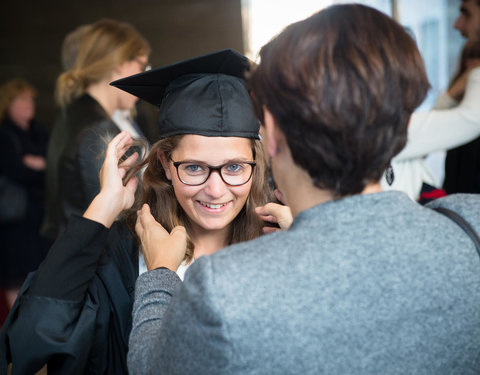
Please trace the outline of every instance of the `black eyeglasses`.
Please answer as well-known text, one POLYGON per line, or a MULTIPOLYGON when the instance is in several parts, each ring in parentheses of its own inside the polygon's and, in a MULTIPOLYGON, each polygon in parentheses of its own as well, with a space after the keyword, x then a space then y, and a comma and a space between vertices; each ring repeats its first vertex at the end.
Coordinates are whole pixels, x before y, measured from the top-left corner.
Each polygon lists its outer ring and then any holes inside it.
POLYGON ((222 179, 227 185, 234 186, 239 186, 247 183, 251 178, 256 162, 239 162, 233 161, 217 166, 211 166, 201 162, 193 161, 184 161, 176 162, 172 160, 173 164, 176 168, 178 177, 183 184, 193 186, 201 185, 207 181, 213 171, 217 171, 222 179))
POLYGON ((136 62, 140 65, 142 73, 143 72, 151 70, 151 66, 147 63, 149 62, 144 62, 138 58, 132 58, 132 60, 136 62))

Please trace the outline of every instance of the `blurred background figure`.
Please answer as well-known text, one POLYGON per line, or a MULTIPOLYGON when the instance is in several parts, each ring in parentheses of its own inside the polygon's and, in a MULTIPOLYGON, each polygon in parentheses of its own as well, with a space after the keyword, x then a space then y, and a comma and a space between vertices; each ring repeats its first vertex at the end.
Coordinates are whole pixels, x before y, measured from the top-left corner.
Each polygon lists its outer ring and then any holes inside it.
MULTIPOLYGON (((448 151, 445 162, 445 178, 443 187, 448 194, 459 193, 480 193, 480 137, 468 143, 448 151)), ((473 68, 480 66, 480 40, 466 41, 466 43, 462 52, 458 71, 452 80, 448 92, 448 97, 443 100, 443 108, 448 108, 457 106, 464 96, 466 82, 468 75, 473 68)), ((478 105, 480 108, 480 93, 477 94, 478 105)), ((457 124, 452 124, 453 129, 457 124)), ((480 27, 480 18, 479 20, 479 29, 480 27)))
POLYGON ((109 85, 111 81, 145 71, 148 65, 149 45, 145 39, 132 25, 109 19, 103 19, 94 23, 81 26, 67 36, 62 47, 62 64, 66 70, 58 77, 56 92, 57 100, 62 110, 53 127, 47 161, 47 210, 42 229, 44 235, 53 240, 65 225, 68 218, 73 214, 81 214, 100 189, 98 176, 108 140, 123 130, 127 130, 134 136, 142 137, 132 126, 125 125, 119 126, 112 118, 117 110, 132 110, 138 98, 109 85))
POLYGON ((454 28, 458 30, 464 38, 466 38, 470 41, 480 41, 480 0, 461 0, 460 9, 460 13, 455 22, 454 28))
POLYGON ((13 79, 3 84, 0 88, 0 174, 14 182, 26 191, 27 207, 25 214, 20 218, 10 222, 0 222, 0 237, 1 241, 0 262, 0 285, 5 291, 7 306, 11 307, 28 272, 35 270, 46 254, 49 244, 39 233, 40 227, 44 213, 44 194, 46 162, 45 158, 48 142, 48 133, 42 126, 35 121, 35 104, 34 100, 36 92, 32 85, 21 79, 13 79))
MULTIPOLYGON (((441 183, 424 160, 427 155, 434 152, 453 149, 472 141, 480 135, 480 107, 478 103, 480 96, 480 63, 472 60, 468 67, 454 81, 447 90, 438 96, 434 108, 429 111, 417 111, 412 114, 409 124, 408 133, 408 141, 405 148, 392 160, 394 179, 390 186, 383 177, 381 187, 385 190, 400 190, 405 192, 413 199, 423 204, 446 194, 444 190, 440 189, 441 183)), ((470 168, 472 161, 466 160, 461 168, 470 168)), ((466 178, 476 178, 472 175, 466 178)))
POLYGON ((61 59, 62 67, 63 71, 69 71, 74 67, 80 45, 82 40, 84 36, 91 28, 91 24, 85 24, 79 26, 75 29, 66 35, 64 39, 62 44, 61 55, 61 59))
MULTIPOLYGON (((79 26, 68 34, 66 36, 62 44, 61 58, 62 66, 64 72, 68 71, 74 68, 75 63, 83 36, 90 30, 92 24, 85 24, 79 26)), ((116 109, 113 114, 112 118, 121 130, 125 130, 129 132, 134 139, 142 139, 146 141, 148 140, 141 129, 134 120, 136 112, 136 108, 134 107, 130 109, 116 109)), ((147 66, 148 70, 151 67, 147 66)))

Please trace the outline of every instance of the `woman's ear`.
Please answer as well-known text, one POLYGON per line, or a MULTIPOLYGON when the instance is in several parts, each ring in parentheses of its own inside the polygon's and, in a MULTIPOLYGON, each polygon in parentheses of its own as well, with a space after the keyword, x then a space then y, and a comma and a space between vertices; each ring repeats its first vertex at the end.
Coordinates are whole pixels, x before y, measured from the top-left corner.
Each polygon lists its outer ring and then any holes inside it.
POLYGON ((171 173, 170 166, 167 159, 162 151, 157 151, 157 157, 160 161, 165 172, 167 179, 171 181, 172 179, 171 173))

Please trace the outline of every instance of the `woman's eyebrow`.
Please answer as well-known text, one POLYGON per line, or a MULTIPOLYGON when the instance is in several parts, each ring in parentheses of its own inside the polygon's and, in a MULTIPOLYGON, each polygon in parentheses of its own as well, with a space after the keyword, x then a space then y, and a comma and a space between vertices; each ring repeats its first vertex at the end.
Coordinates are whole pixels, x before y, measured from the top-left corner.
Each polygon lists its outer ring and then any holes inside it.
POLYGON ((180 162, 185 163, 183 162, 206 164, 214 166, 215 165, 220 165, 233 162, 241 162, 252 161, 253 159, 253 154, 252 157, 237 157, 233 158, 225 159, 221 162, 213 164, 209 163, 208 162, 196 159, 189 159, 175 160, 175 162, 180 162))

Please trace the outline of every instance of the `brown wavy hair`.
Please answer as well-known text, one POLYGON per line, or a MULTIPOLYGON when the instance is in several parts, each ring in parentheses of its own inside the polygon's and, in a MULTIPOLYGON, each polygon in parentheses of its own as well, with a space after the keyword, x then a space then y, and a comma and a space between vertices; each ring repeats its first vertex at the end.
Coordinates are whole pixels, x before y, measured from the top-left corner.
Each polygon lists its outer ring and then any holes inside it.
POLYGON ((81 40, 73 66, 58 77, 56 91, 56 100, 60 106, 65 106, 75 98, 83 94, 89 85, 109 78, 116 66, 142 55, 150 54, 150 46, 144 37, 130 24, 110 19, 103 19, 88 26, 81 36, 81 40))
MULTIPOLYGON (((126 212, 126 221, 131 231, 136 236, 134 229, 138 211, 145 202, 150 206, 153 217, 169 232, 176 226, 180 225, 186 228, 188 241, 185 259, 188 264, 193 258, 194 245, 189 234, 191 230, 190 220, 177 200, 171 182, 167 178, 163 167, 158 157, 159 152, 164 154, 168 160, 184 135, 178 135, 163 139, 154 144, 147 157, 134 168, 130 173, 137 173, 146 166, 137 195, 134 206, 126 212)), ((251 145, 256 165, 252 178, 252 185, 245 205, 232 223, 232 230, 229 243, 232 244, 249 240, 256 238, 262 234, 262 229, 265 224, 255 212, 255 207, 263 205, 272 200, 272 193, 269 185, 267 165, 262 146, 261 141, 251 139, 251 145)))

